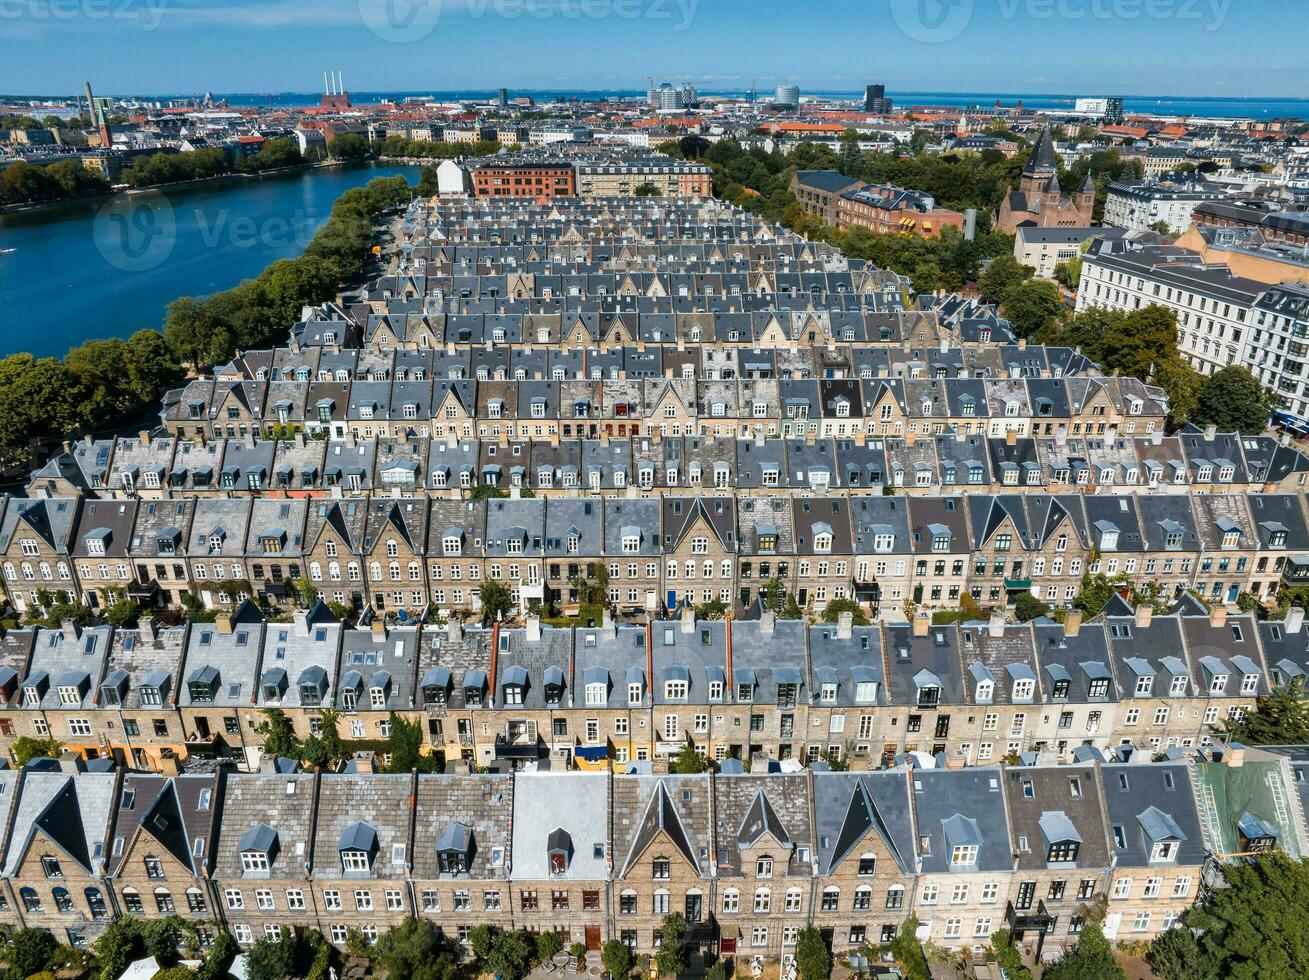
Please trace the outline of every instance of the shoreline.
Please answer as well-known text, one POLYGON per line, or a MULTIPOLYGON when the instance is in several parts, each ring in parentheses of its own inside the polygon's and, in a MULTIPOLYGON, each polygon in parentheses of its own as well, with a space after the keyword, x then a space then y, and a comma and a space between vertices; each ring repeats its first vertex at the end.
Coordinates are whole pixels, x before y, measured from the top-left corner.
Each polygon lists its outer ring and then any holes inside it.
POLYGON ((125 187, 102 194, 60 200, 0 206, 0 218, 12 216, 58 216, 58 211, 70 211, 103 203, 115 199, 171 191, 203 190, 208 188, 247 181, 309 173, 321 169, 332 169, 383 162, 379 159, 354 161, 320 161, 250 173, 235 172, 208 177, 138 188, 125 187))

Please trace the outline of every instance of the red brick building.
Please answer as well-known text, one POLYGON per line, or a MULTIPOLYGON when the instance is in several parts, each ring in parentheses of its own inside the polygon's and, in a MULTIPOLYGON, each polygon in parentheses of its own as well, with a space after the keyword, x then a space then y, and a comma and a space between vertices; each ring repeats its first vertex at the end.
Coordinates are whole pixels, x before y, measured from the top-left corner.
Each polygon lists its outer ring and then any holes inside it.
POLYGON ((575 169, 571 163, 532 161, 493 161, 479 164, 472 169, 473 191, 475 197, 511 197, 544 198, 576 195, 575 169))

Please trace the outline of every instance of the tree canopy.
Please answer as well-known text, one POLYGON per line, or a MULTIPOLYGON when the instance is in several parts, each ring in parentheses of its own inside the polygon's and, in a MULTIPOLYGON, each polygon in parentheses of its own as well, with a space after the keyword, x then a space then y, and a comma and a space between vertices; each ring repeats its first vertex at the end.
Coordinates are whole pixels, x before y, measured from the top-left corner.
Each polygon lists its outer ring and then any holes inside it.
POLYGON ((1255 710, 1246 712, 1237 720, 1224 722, 1227 738, 1249 745, 1297 745, 1309 743, 1309 703, 1306 698, 1303 681, 1297 677, 1290 684, 1277 687, 1267 695, 1259 698, 1255 710))
POLYGON ((1309 923, 1302 911, 1309 906, 1309 860, 1293 861, 1280 851, 1223 866, 1226 887, 1205 890, 1201 901, 1182 916, 1181 925, 1155 940, 1146 958, 1162 980, 1266 980, 1309 976, 1309 923))
POLYGON ((1261 433, 1267 427, 1271 413, 1278 401, 1274 393, 1264 387, 1246 368, 1230 366, 1220 370, 1207 379, 1200 390, 1193 420, 1199 425, 1216 425, 1219 431, 1228 432, 1237 431, 1247 434, 1261 433))

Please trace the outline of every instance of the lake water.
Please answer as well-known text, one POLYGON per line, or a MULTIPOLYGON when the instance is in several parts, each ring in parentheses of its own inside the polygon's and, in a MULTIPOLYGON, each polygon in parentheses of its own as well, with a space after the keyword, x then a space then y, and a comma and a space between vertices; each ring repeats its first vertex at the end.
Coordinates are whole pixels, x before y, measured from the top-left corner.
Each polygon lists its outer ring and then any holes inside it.
POLYGON ((193 189, 167 189, 64 210, 0 216, 0 250, 15 249, 0 256, 0 355, 27 350, 38 356, 60 355, 88 338, 126 337, 142 328, 160 329, 167 304, 182 295, 202 296, 225 289, 257 274, 275 260, 299 255, 343 192, 377 177, 403 174, 412 182, 418 181, 418 167, 364 165, 326 169, 193 189))

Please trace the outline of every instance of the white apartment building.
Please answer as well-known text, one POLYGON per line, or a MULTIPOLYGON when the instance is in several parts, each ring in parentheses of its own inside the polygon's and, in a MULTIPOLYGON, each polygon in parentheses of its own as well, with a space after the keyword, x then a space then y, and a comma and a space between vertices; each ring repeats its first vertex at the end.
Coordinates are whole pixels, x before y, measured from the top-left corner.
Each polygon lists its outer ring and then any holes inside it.
POLYGON ((1262 283, 1233 275, 1226 266, 1205 265, 1197 253, 1174 247, 1137 245, 1126 242, 1095 242, 1084 256, 1076 308, 1079 312, 1092 306, 1128 312, 1156 304, 1174 311, 1177 321, 1179 352, 1202 374, 1209 375, 1232 364, 1246 364, 1255 303, 1268 287, 1262 283))
POLYGON ((1268 289, 1255 304, 1250 344, 1247 349, 1247 365, 1256 378, 1279 394, 1284 401, 1281 412, 1290 418, 1283 420, 1302 430, 1309 429, 1309 287, 1296 284, 1282 284, 1268 289))
POLYGON ((1193 210, 1201 202, 1226 199, 1222 193, 1195 186, 1148 182, 1112 182, 1107 196, 1103 220, 1106 225, 1136 231, 1147 230, 1161 221, 1175 234, 1181 235, 1191 227, 1193 210))

